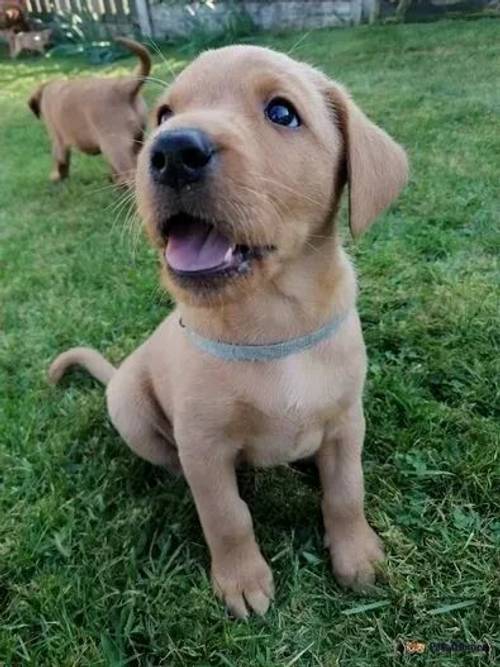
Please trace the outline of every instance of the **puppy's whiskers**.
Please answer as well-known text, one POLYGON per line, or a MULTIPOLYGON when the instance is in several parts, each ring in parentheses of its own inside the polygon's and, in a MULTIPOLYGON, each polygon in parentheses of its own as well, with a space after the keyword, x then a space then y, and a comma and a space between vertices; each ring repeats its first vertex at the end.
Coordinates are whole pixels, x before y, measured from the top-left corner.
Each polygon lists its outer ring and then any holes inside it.
POLYGON ((300 45, 304 43, 306 39, 308 39, 312 32, 312 30, 309 30, 309 31, 305 33, 294 43, 290 49, 286 52, 288 56, 290 56, 297 50, 300 45))
POLYGON ((305 241, 305 246, 309 248, 310 250, 316 254, 320 254, 320 249, 316 247, 309 241, 305 241))
POLYGON ((173 80, 177 76, 171 64, 164 55, 161 50, 159 46, 152 37, 149 37, 149 41, 151 46, 155 52, 161 59, 166 66, 173 80))
POLYGON ((133 77, 129 77, 138 81, 143 81, 147 82, 154 83, 163 87, 167 86, 169 82, 155 77, 150 76, 140 77, 141 76, 137 77, 131 76, 133 77))
MULTIPOLYGON (((260 200, 265 202, 265 206, 271 208, 271 209, 279 222, 282 223, 284 222, 284 217, 277 207, 275 203, 272 199, 267 193, 255 190, 255 189, 245 185, 237 184, 233 182, 233 187, 237 190, 243 190, 251 194, 260 200)), ((249 207, 245 207, 243 210, 243 217, 248 220, 249 214, 246 209, 249 207)), ((254 214, 253 218, 256 216, 254 214)))
POLYGON ((130 206, 134 204, 133 199, 127 195, 120 198, 119 200, 108 207, 113 215, 111 229, 114 233, 115 228, 120 224, 120 234, 122 235, 125 227, 123 222, 121 221, 124 212, 128 212, 130 210, 130 206))
MULTIPOLYGON (((298 195, 295 189, 280 182, 276 180, 271 178, 265 177, 259 174, 254 173, 250 174, 263 182, 271 184, 281 188, 286 191, 293 193, 294 195, 298 195)), ((316 206, 321 207, 324 203, 303 193, 302 192, 301 197, 307 201, 308 201, 316 206)))
POLYGON ((119 194, 117 200, 109 203, 105 210, 110 210, 111 213, 119 213, 123 207, 130 203, 134 198, 136 194, 132 191, 126 191, 119 194))
POLYGON ((331 240, 333 235, 333 234, 328 235, 324 235, 320 234, 310 233, 309 236, 309 238, 313 239, 324 240, 331 240))
POLYGON ((104 192, 115 191, 113 192, 119 191, 118 186, 114 183, 110 183, 106 185, 96 188, 94 188, 84 193, 84 196, 91 196, 99 194, 104 192))
POLYGON ((105 209, 106 211, 109 210, 113 213, 118 211, 126 204, 130 203, 131 200, 134 199, 135 193, 131 191, 132 192, 125 192, 121 194, 115 202, 111 202, 105 209))

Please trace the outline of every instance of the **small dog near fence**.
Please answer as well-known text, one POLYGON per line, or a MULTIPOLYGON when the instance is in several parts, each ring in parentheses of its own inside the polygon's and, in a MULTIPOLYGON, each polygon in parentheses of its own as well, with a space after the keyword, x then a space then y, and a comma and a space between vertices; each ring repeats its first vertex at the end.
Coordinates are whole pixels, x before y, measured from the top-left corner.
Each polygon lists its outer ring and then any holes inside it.
POLYGON ((52 32, 49 28, 43 30, 26 32, 12 33, 9 38, 10 56, 15 59, 22 51, 38 52, 43 55, 47 47, 51 41, 52 32))

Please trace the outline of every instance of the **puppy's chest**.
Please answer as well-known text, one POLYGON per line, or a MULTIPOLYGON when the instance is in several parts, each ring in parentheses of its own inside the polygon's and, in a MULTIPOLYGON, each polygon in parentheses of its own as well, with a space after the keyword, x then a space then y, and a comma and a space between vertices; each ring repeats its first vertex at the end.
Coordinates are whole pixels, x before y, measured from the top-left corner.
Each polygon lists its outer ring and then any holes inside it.
POLYGON ((306 361, 303 357, 292 358, 278 365, 270 371, 262 373, 249 397, 245 432, 243 458, 250 463, 256 465, 273 465, 311 456, 321 446, 327 422, 333 418, 341 393, 341 382, 335 376, 330 365, 321 358, 315 358, 311 355, 306 361))

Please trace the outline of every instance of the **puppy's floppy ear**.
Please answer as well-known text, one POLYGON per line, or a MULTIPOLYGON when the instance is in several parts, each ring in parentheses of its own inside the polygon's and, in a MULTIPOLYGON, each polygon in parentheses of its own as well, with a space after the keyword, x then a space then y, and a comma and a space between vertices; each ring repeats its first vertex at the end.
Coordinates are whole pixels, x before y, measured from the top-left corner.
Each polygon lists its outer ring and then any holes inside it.
POLYGON ((41 100, 45 84, 41 84, 31 96, 28 101, 28 105, 31 110, 35 116, 39 118, 41 114, 41 100))
POLYGON ((398 195, 408 180, 408 163, 405 150, 384 131, 368 119, 343 88, 330 82, 328 98, 333 107, 344 142, 347 179, 349 190, 349 222, 352 235, 356 236, 362 233, 374 220, 398 195))

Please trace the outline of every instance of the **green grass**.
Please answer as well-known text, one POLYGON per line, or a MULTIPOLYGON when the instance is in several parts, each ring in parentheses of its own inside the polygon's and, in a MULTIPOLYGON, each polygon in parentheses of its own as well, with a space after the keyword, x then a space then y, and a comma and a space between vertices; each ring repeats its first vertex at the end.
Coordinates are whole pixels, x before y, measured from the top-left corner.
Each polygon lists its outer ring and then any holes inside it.
MULTIPOLYGON (((363 108, 407 147, 412 161, 411 183, 398 202, 351 251, 357 262, 361 286, 360 309, 371 362, 365 399, 368 422, 365 456, 368 517, 386 542, 388 581, 369 597, 342 592, 333 581, 321 539, 318 482, 313 474, 285 469, 247 473, 242 477, 242 492, 251 507, 260 543, 276 574, 276 603, 265 619, 231 622, 213 597, 207 575, 208 557, 187 486, 132 456, 107 421, 102 387, 77 372, 56 389, 46 385, 46 366, 57 352, 77 343, 95 346, 117 361, 133 350, 167 314, 170 302, 158 287, 156 258, 143 239, 124 227, 124 214, 115 208, 121 197, 107 187, 107 170, 101 159, 75 156, 71 181, 57 187, 49 184, 49 144, 42 127, 29 113, 24 101, 38 81, 61 74, 81 74, 87 65, 75 59, 0 61, 0 287, 1 291, 0 552, 0 664, 41 666, 166 665, 370 667, 404 662, 392 654, 394 639, 494 641, 498 628, 500 526, 498 463, 498 268, 500 187, 500 22, 479 21, 313 32, 297 45, 300 35, 258 39, 314 63, 349 86, 363 108)), ((410 659, 413 664, 484 665, 483 657, 429 655, 410 659)), ((159 58, 154 76, 167 76, 167 67, 159 58)), ((178 68, 184 63, 168 50, 169 65, 178 68)), ((106 71, 123 71, 133 64, 130 60, 106 71)), ((146 93, 151 101, 159 90, 152 84, 146 93)))

